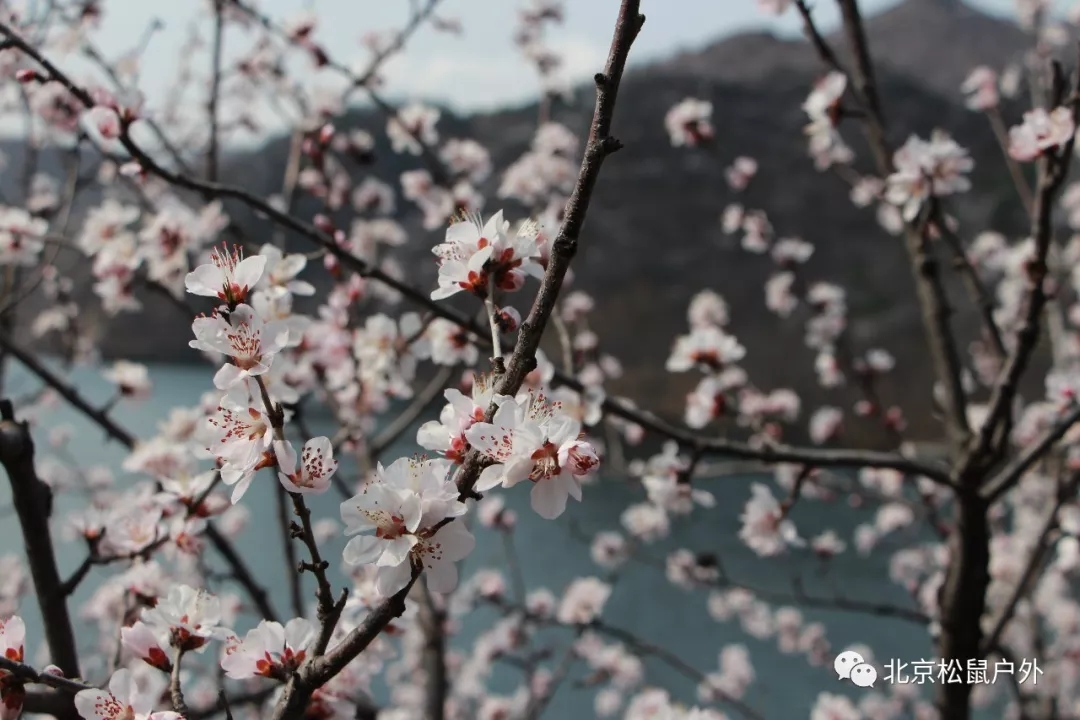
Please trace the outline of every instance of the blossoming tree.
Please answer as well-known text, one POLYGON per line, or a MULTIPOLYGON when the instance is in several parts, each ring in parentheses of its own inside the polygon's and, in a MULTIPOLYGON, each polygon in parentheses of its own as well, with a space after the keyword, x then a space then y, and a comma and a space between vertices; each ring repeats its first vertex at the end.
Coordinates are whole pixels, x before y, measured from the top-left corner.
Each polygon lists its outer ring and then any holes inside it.
MULTIPOLYGON (((610 1, 614 32, 587 136, 550 118, 560 90, 559 57, 545 41, 564 14, 560 0, 524 1, 514 37, 543 82, 541 116, 528 151, 501 169, 475 139, 441 137, 438 111, 421 103, 396 107, 381 95, 381 68, 423 24, 459 33, 435 0, 415 0, 402 30, 367 38, 371 59, 363 68, 344 65, 322 47, 315 15, 280 21, 243 0, 206 1, 204 23, 177 67, 177 97, 200 97, 198 120, 166 108, 143 108, 138 80, 139 50, 112 63, 93 41, 105 0, 60 0, 0 8, 0 74, 29 126, 22 198, 0 210, 0 351, 40 380, 41 393, 0 403, 0 452, 26 554, 0 557, 0 720, 36 713, 89 720, 207 718, 539 718, 568 681, 593 688, 596 716, 690 719, 764 716, 747 697, 757 673, 743 643, 718 647, 718 669, 694 668, 678 652, 604 618, 621 572, 691 514, 707 514, 717 501, 701 484, 709 458, 753 460, 740 527, 715 527, 767 560, 783 555, 890 552, 890 575, 910 595, 907 607, 843 596, 761 593, 736 583, 710 548, 677 549, 664 562, 668 580, 689 591, 686 609, 740 624, 748 634, 815 664, 850 668, 863 651, 830 645, 826 626, 803 616, 802 606, 900 618, 932 641, 941 672, 957 678, 930 688, 882 683, 857 696, 824 691, 809 711, 811 719, 969 718, 979 705, 1008 706, 1009 717, 1049 720, 1080 716, 1080 609, 1072 592, 1080 562, 1077 307, 1079 240, 1061 241, 1055 209, 1080 229, 1080 185, 1068 185, 1080 99, 1080 80, 1067 80, 1042 0, 1021 2, 1021 17, 1038 39, 1025 66, 1036 103, 1009 127, 1000 98, 1018 91, 1017 71, 977 67, 958 92, 996 128, 1031 234, 1015 243, 990 228, 964 228, 948 211, 976 169, 960 137, 892 137, 857 0, 839 0, 843 41, 826 39, 804 0, 758 0, 764 12, 798 14, 823 67, 804 104, 808 153, 816 169, 849 180, 854 213, 868 209, 908 249, 922 316, 944 454, 924 455, 909 442, 903 407, 882 404, 876 382, 895 367, 891 354, 850 337, 844 288, 804 271, 815 247, 798 237, 776 237, 766 212, 732 204, 721 212, 724 230, 776 265, 765 285, 765 306, 785 322, 803 322, 821 387, 855 386, 859 402, 806 409, 795 390, 757 387, 743 363, 754 359, 731 332, 723 288, 702 288, 688 307, 688 331, 674 338, 666 370, 701 375, 680 423, 667 422, 604 389, 621 372, 590 327, 591 297, 572 288, 572 263, 605 160, 618 150, 616 104, 627 58, 644 21, 640 0, 610 1), (117 317, 138 309, 144 292, 157 292, 187 319, 214 391, 190 407, 174 407, 155 433, 134 433, 21 343, 22 329, 54 339, 72 364, 93 356, 73 284, 56 263, 59 252, 81 252, 103 311, 117 317), (512 551, 505 567, 460 573, 480 525, 511 541, 518 520, 504 499, 527 488, 532 512, 549 521, 589 498, 589 484, 620 480, 620 459, 651 435, 664 449, 625 466, 646 499, 621 511, 620 525, 587 538, 596 572, 574 579, 560 594, 525 584, 512 551), (344 106, 363 92, 383 117, 392 150, 424 162, 400 177, 401 195, 431 233, 437 285, 416 287, 386 249, 414 241, 397 221, 397 188, 350 170, 372 160, 373 136, 340 125, 344 106), (294 142, 280 197, 266 198, 220 179, 222 146, 238 128, 262 126, 261 101, 290 110, 294 142), (50 471, 32 437, 49 430, 45 407, 66 402, 126 449, 123 481, 89 468, 50 471), (279 502, 278 527, 288 564, 277 578, 260 577, 234 543, 256 484, 272 488, 279 502), (834 529, 804 538, 798 512, 808 503, 842 514, 840 498, 878 510, 847 539, 834 529), (958 273, 980 318, 979 338, 962 348, 946 275, 958 273), (1005 688, 986 679, 987 658, 1036 658, 1035 682, 1005 688), (697 684, 696 707, 649 680, 643 658, 665 663, 697 684), (844 448, 844 429, 854 422, 881 425, 892 440, 889 450, 844 448), (62 523, 86 556, 72 575, 60 576, 54 533, 62 523), (76 633, 71 599, 95 567, 107 571, 80 614, 94 622, 76 633), (1044 327, 1054 356, 1039 399, 1020 396, 1036 373, 1044 327), (255 238, 230 214, 241 208, 261 214, 280 232, 255 238), (312 65, 346 80, 333 97, 301 81, 312 65), (464 641, 460 624, 481 605, 502 619, 464 641), (503 662, 522 672, 513 692, 491 689, 492 666, 503 662), (70 158, 62 183, 38 165, 46 145, 70 158), (497 198, 520 210, 487 212, 479 187, 498 170, 497 198), (313 433, 304 410, 315 402, 334 417, 330 434, 313 433), (312 510, 313 496, 340 494, 340 524, 312 510), (204 86, 188 68, 199 47, 207 47, 212 71, 204 86), (101 191, 77 227, 71 209, 90 185, 101 191), (75 513, 53 516, 53 495, 85 496, 75 513), (280 616, 265 587, 287 585, 291 612, 280 616), (203 560, 213 553, 242 594, 233 594, 203 560), (36 603, 44 638, 29 638, 23 617, 36 603), (567 629, 563 648, 540 647, 539 633, 567 629), (225 60, 225 40, 248 38, 237 60, 225 60), (340 559, 325 552, 329 536, 348 537, 340 559), (46 308, 28 316, 22 301, 43 295, 46 308), (557 368, 539 348, 545 337, 562 361, 557 368), (428 454, 387 457, 405 444, 428 454), (316 596, 306 597, 300 576, 313 577, 316 596), (319 204, 317 213, 300 213, 300 198, 319 204), (308 244, 301 249, 283 241, 287 230, 308 244), (419 423, 441 397, 439 418, 419 423), (69 69, 76 52, 93 68, 69 69)), ((688 98, 670 109, 665 122, 672 144, 687 154, 714 145, 732 158, 724 174, 732 192, 743 193, 766 168, 723 143, 708 99, 688 98)), ((154 395, 147 367, 120 358, 99 372, 123 402, 154 395)))

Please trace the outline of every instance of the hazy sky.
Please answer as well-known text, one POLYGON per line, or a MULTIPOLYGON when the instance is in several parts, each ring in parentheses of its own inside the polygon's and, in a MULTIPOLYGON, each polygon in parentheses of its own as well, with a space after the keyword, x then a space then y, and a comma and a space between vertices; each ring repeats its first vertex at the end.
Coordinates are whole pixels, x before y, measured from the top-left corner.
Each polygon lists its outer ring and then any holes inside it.
MULTIPOLYGON (((398 97, 431 97, 461 110, 485 108, 530 99, 537 91, 536 79, 511 42, 519 0, 443 0, 440 15, 459 19, 464 27, 463 35, 452 35, 425 29, 415 34, 406 53, 385 66, 389 92, 398 97)), ((657 58, 748 28, 771 27, 784 34, 800 31, 794 11, 779 20, 761 14, 754 0, 642 0, 647 22, 632 54, 635 62, 657 58)), ((163 21, 165 29, 159 32, 145 57, 143 88, 152 104, 176 67, 176 58, 191 20, 209 4, 204 0, 108 0, 108 13, 96 37, 99 47, 115 49, 114 56, 130 48, 155 17, 163 21)), ((407 0, 259 0, 258 5, 269 16, 286 20, 309 6, 323 19, 316 36, 334 57, 350 62, 364 59, 367 52, 359 43, 364 32, 389 30, 401 26, 408 6, 407 0)), ((590 77, 602 66, 619 0, 566 0, 567 20, 551 43, 564 49, 568 75, 575 79, 590 77)), ((1015 0, 971 0, 972 4, 996 13, 1010 12, 1015 0)), ((822 23, 830 25, 835 21, 834 2, 815 0, 822 23)), ((867 11, 875 11, 897 4, 895 0, 862 0, 867 11)), ((1056 0, 1056 7, 1064 10, 1079 0, 1056 0)), ((236 36, 234 46, 244 40, 236 36)))

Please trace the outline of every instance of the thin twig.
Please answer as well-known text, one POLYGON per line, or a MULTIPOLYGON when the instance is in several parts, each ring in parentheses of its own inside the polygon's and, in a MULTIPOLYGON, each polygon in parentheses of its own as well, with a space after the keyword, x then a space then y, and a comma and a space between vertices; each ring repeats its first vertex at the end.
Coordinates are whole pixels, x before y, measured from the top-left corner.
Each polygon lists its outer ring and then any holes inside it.
POLYGON ((184 697, 181 684, 181 664, 182 658, 185 652, 182 648, 176 648, 173 661, 170 677, 169 690, 170 698, 174 711, 186 717, 189 713, 184 697))
POLYGON ((938 206, 937 210, 936 225, 938 231, 953 254, 954 265, 959 271, 972 302, 980 312, 985 330, 995 354, 1000 359, 1004 359, 1007 353, 1000 329, 994 317, 994 301, 967 254, 960 239, 949 229, 938 206))
POLYGON ((275 483, 275 491, 277 510, 277 519, 282 536, 286 570, 290 593, 292 611, 295 617, 306 617, 302 592, 302 578, 299 570, 293 538, 290 526, 288 493, 280 483, 275 483))
POLYGON ((1019 481, 1023 474, 1044 456, 1049 448, 1066 434, 1080 419, 1080 404, 1077 404, 1046 432, 1040 439, 1033 443, 1017 458, 986 483, 979 493, 991 504, 1019 481))
POLYGON ((997 648, 1000 638, 1011 620, 1019 603, 1031 588, 1032 582, 1042 568, 1044 559, 1051 546, 1050 539, 1052 534, 1059 526, 1058 514, 1064 503, 1072 500, 1080 480, 1080 474, 1075 473, 1064 486, 1060 487, 1053 505, 1032 548, 1031 554, 1021 573, 1016 585, 982 644, 982 652, 991 653, 997 648))
POLYGON ((210 92, 207 108, 207 112, 209 123, 209 143, 206 156, 206 176, 209 181, 216 181, 218 177, 220 129, 219 105, 221 96, 223 39, 225 22, 224 4, 228 0, 213 0, 214 12, 214 30, 212 50, 212 74, 210 92))

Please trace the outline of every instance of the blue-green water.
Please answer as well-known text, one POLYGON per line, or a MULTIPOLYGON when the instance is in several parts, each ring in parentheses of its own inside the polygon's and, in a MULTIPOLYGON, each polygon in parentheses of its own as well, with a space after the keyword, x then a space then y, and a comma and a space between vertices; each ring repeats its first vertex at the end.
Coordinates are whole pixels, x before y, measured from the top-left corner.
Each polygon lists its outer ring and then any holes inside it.
MULTIPOLYGON (((736 623, 717 623, 706 612, 707 590, 683 591, 670 584, 656 563, 635 563, 623 572, 605 610, 605 620, 667 649, 703 672, 717 672, 719 650, 734 641, 747 646, 757 677, 745 700, 771 720, 804 719, 821 691, 858 696, 859 690, 837 680, 830 664, 811 668, 803 656, 780 654, 774 640, 758 641, 745 634, 736 623)), ((738 516, 749 495, 749 477, 730 477, 704 482, 718 499, 715 509, 697 509, 688 521, 674 522, 670 539, 646 548, 649 558, 660 559, 677 547, 717 553, 731 578, 763 590, 791 594, 793 577, 801 577, 807 591, 911 607, 902 592, 888 581, 885 552, 862 558, 850 550, 835 560, 825 575, 818 560, 804 552, 765 562, 746 549, 737 538, 738 516)), ((515 540, 529 589, 546 586, 557 594, 577 575, 604 575, 590 560, 588 546, 579 538, 606 529, 618 529, 620 513, 627 505, 644 499, 643 490, 618 480, 607 479, 585 488, 584 503, 571 503, 567 513, 554 523, 540 519, 529 509, 527 488, 506 492, 507 504, 519 514, 515 540)), ((892 657, 908 661, 931 657, 926 633, 907 621, 803 608, 805 618, 825 622, 834 652, 857 642, 872 648, 879 663, 892 657)), ((260 582, 270 589, 275 607, 284 615, 289 604, 280 536, 273 522, 277 510, 268 476, 258 478, 242 502, 251 512, 251 521, 236 543, 260 582)), ((213 388, 207 367, 155 366, 151 370, 155 391, 152 400, 117 405, 112 416, 138 436, 150 438, 171 407, 196 405, 201 394, 213 388)), ((44 414, 34 433, 40 455, 49 454, 48 430, 66 425, 74 435, 67 448, 85 469, 100 464, 113 468, 121 484, 135 481, 119 470, 125 449, 105 437, 101 430, 64 406, 44 414)), ((592 691, 564 683, 546 717, 559 718, 592 718, 592 691)), ((645 658, 647 684, 665 687, 676 697, 693 704, 696 684, 655 659, 645 658)), ((85 553, 80 545, 63 541, 57 529, 65 513, 81 503, 78 495, 59 493, 53 520, 62 576, 73 570, 85 553)), ((485 566, 505 570, 503 545, 493 533, 477 528, 477 549, 467 562, 466 573, 485 566)), ((805 503, 794 517, 805 537, 823 530, 836 510, 805 503)), ((109 399, 110 389, 91 370, 78 370, 72 379, 89 399, 104 403, 109 399)), ((30 628, 27 659, 35 659, 40 645, 40 620, 32 595, 25 597, 20 611, 30 628)), ((0 514, 0 552, 23 552, 15 519, 0 514)), ((7 383, 7 395, 17 398, 37 387, 31 377, 16 367, 7 383)), ((338 519, 338 497, 332 492, 313 500, 313 517, 338 519)), ((417 451, 414 434, 384 458, 384 462, 417 451)), ((107 569, 96 567, 72 603, 78 604, 107 569)), ((325 547, 324 556, 339 560, 344 538, 337 538, 325 547)), ((834 527, 850 538, 850 529, 861 519, 845 509, 846 523, 834 527)), ((8 484, 0 480, 0 509, 10 503, 8 484)), ((338 588, 345 581, 335 561, 329 574, 338 588)), ((492 616, 481 616, 476 623, 489 622, 492 616)))

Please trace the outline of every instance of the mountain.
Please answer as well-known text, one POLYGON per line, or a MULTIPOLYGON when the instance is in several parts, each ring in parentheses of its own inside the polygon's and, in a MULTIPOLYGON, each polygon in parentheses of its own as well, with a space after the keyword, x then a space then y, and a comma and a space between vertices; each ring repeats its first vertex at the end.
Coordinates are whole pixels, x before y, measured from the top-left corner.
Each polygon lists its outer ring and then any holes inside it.
MULTIPOLYGON (((812 403, 825 397, 815 387, 811 353, 803 348, 801 319, 778 320, 764 309, 764 284, 770 269, 767 259, 744 252, 718 227, 721 210, 732 200, 766 210, 779 236, 800 235, 817 246, 805 277, 839 283, 848 289, 855 348, 885 347, 898 358, 899 368, 881 388, 886 403, 902 399, 920 428, 931 428, 930 375, 907 257, 901 241, 881 231, 872 212, 853 209, 846 184, 835 174, 817 172, 806 154, 801 103, 823 67, 806 42, 748 32, 628 73, 621 91, 613 131, 626 145, 604 165, 574 265, 575 285, 590 292, 597 301, 595 325, 603 347, 623 360, 627 374, 615 390, 669 416, 677 416, 694 378, 667 374, 662 365, 675 337, 685 331, 687 302, 699 290, 710 287, 724 296, 732 309, 733 329, 749 350, 745 366, 759 387, 795 387, 812 403), (687 95, 708 99, 714 104, 717 141, 714 148, 695 150, 671 148, 662 123, 667 109, 687 95), (724 183, 723 169, 739 154, 755 157, 762 168, 747 194, 737 198, 724 183)), ((1027 41, 1020 29, 952 0, 910 0, 868 20, 867 28, 878 64, 878 78, 894 147, 912 133, 926 135, 939 126, 961 139, 976 160, 975 188, 950 208, 968 237, 988 227, 1021 234, 1024 224, 996 141, 985 118, 964 108, 957 88, 972 66, 985 63, 999 67, 1023 51, 1027 41)), ((146 312, 106 322, 87 305, 87 320, 102 322, 106 354, 147 359, 186 359, 189 330, 165 299, 148 297, 146 312)), ((529 106, 462 118, 445 112, 439 126, 443 137, 472 136, 489 147, 496 167, 504 168, 526 149, 536 125, 537 107, 529 106)), ((223 178, 266 196, 278 192, 288 152, 288 140, 279 137, 256 152, 230 158, 223 178)), ((434 287, 435 264, 429 250, 440 234, 422 230, 414 213, 401 216, 412 241, 398 256, 416 286, 434 287)), ((592 88, 582 88, 556 110, 555 119, 579 132, 587 128, 593 102, 592 88)), ((369 171, 395 185, 400 172, 415 161, 395 155, 380 140, 377 163, 369 171)), ((366 112, 350 114, 345 127, 366 127, 381 135, 381 122, 366 112)), ((256 237, 270 237, 271 227, 247 212, 240 215, 256 237)), ((962 311, 956 321, 969 331, 977 325, 973 313, 962 311)), ((848 134, 864 162, 857 169, 869 173, 856 131, 848 134)), ((967 306, 958 284, 949 287, 957 305, 967 306)), ((493 179, 489 194, 488 211, 497 207, 493 179)), ((294 237, 295 248, 309 247, 294 237)))

